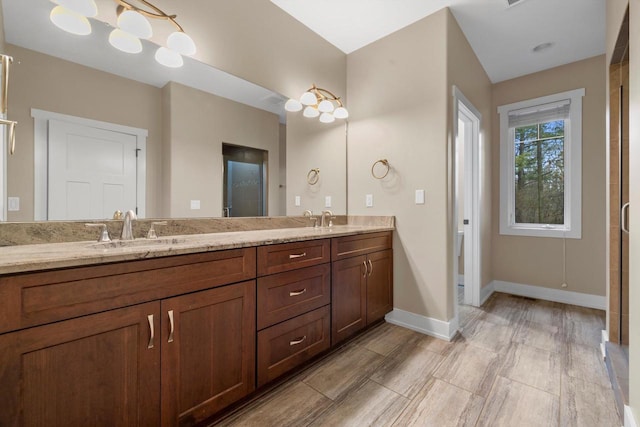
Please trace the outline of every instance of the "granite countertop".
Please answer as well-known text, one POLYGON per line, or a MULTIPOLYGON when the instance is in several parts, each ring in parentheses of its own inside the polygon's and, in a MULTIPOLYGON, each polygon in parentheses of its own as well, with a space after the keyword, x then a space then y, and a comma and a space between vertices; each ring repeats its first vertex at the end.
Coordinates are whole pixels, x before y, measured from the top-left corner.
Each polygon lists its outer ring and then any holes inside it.
POLYGON ((366 225, 336 225, 330 228, 322 228, 304 227, 226 232, 169 236, 162 236, 157 239, 138 239, 131 241, 115 241, 103 243, 88 241, 61 243, 51 243, 0 247, 0 274, 7 274, 97 264, 212 251, 335 237, 341 236, 394 230, 393 222, 388 224, 366 225))

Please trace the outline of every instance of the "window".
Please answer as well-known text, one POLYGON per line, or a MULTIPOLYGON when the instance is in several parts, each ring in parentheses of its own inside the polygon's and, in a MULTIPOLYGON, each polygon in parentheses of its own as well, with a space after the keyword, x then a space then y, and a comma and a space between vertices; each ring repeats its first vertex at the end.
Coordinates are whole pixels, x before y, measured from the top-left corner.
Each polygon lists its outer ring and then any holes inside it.
POLYGON ((520 102, 499 107, 501 136, 500 179, 500 233, 510 235, 581 238, 581 121, 583 88, 571 91, 520 102))

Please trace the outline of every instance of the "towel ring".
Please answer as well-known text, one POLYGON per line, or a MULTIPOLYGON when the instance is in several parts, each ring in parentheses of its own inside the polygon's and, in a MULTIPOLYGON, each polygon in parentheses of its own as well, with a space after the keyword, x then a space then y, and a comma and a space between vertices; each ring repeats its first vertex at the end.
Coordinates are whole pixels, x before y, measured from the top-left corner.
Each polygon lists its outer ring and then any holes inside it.
POLYGON ((309 171, 307 175, 307 180, 308 184, 313 185, 314 185, 318 182, 319 178, 320 170, 319 168, 314 168, 309 171))
POLYGON ((381 159, 377 161, 372 165, 371 172, 372 176, 377 179, 381 179, 385 178, 388 174, 390 170, 390 166, 388 160, 386 159, 381 159), (383 175, 376 175, 374 170, 376 166, 378 163, 382 164, 386 169, 383 175))

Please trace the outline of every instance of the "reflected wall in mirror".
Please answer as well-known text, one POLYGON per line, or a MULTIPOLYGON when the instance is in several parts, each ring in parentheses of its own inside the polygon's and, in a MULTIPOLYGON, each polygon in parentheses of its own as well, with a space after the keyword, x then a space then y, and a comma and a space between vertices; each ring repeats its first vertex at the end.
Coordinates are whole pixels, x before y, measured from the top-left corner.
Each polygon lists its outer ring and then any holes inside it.
MULTIPOLYGON (((49 167, 36 157, 34 145, 35 136, 33 109, 142 129, 148 131, 145 157, 146 161, 145 184, 146 217, 220 217, 223 212, 223 171, 222 142, 269 151, 267 214, 272 216, 301 214, 304 209, 320 210, 324 205, 324 195, 305 188, 306 171, 299 172, 296 168, 321 167, 332 182, 325 181, 323 188, 332 197, 334 214, 346 214, 345 136, 343 123, 340 131, 331 125, 316 129, 319 124, 297 117, 289 117, 286 125, 283 107, 286 97, 242 80, 190 58, 185 58, 185 66, 177 70, 169 70, 156 63, 153 57, 127 55, 108 45, 109 25, 93 22, 94 33, 90 38, 81 38, 60 31, 47 19, 53 4, 47 0, 21 2, 2 0, 6 38, 5 51, 16 58, 10 84, 9 109, 19 123, 16 154, 9 159, 7 169, 8 197, 20 197, 20 210, 8 212, 8 221, 29 221, 38 219, 36 177, 49 167), (294 207, 294 195, 302 195, 302 206, 294 207), (192 209, 191 200, 200 200, 200 209, 192 209), (286 162, 293 166, 293 170, 284 169, 286 162)), ((196 28, 196 33, 203 34, 202 29, 196 28)))

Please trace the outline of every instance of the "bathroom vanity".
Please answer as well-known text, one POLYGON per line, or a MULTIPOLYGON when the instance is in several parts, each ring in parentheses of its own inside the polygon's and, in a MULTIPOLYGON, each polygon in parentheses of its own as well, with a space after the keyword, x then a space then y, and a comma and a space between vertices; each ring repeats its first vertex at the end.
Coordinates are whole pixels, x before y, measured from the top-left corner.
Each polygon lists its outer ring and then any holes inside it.
POLYGON ((45 425, 49 426, 90 425, 128 426, 135 425, 193 425, 210 419, 221 411, 362 331, 365 327, 381 320, 393 307, 392 260, 392 226, 343 226, 328 229, 300 228, 250 231, 174 237, 154 242, 134 241, 130 244, 81 242, 9 247, 0 250, 0 425, 45 425))

